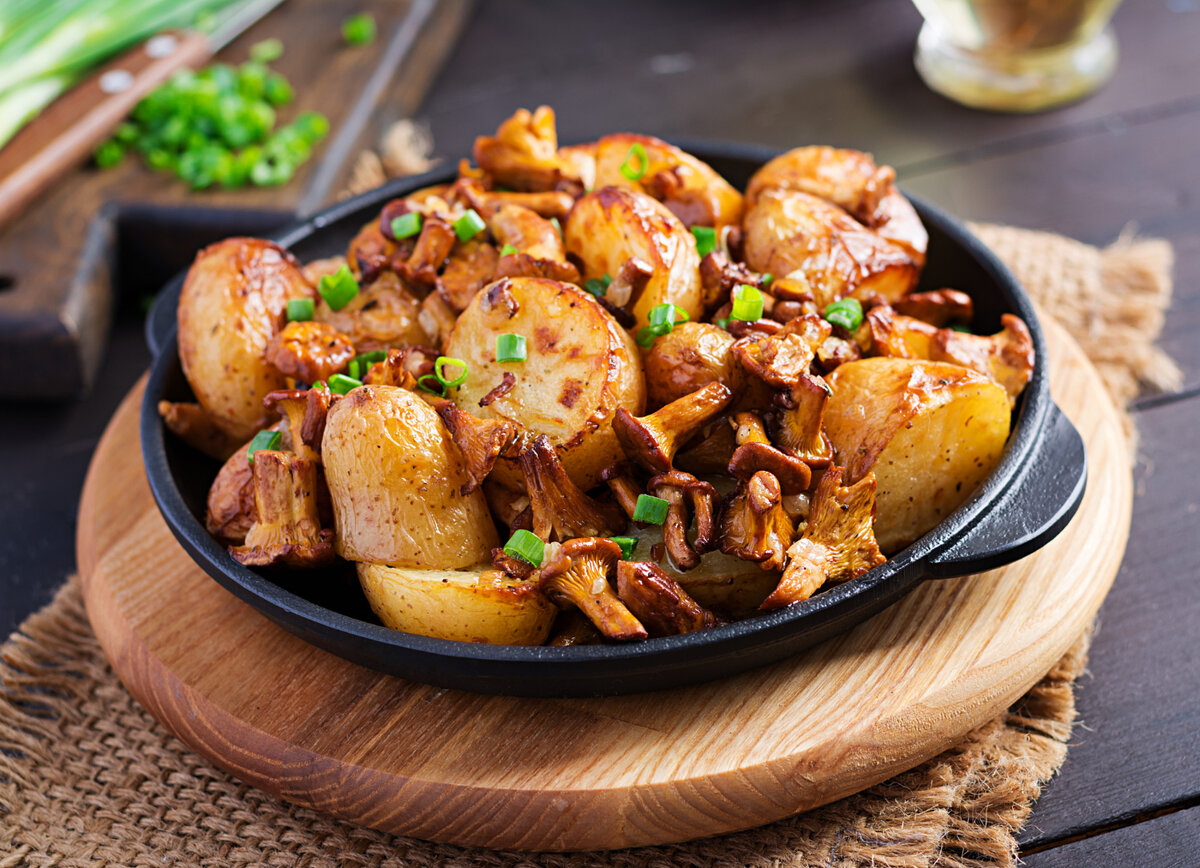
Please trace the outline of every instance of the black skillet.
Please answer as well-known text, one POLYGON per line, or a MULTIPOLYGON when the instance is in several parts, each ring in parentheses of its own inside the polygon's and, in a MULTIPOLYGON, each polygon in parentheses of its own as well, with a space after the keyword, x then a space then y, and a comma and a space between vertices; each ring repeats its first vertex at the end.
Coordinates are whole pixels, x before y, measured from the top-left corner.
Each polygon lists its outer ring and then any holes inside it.
MULTIPOLYGON (((778 660, 846 630, 880 612, 925 580, 963 576, 998 567, 1030 554, 1061 532, 1078 507, 1087 478, 1083 439, 1050 398, 1044 336, 1028 297, 1009 271, 957 221, 919 200, 912 200, 929 233, 928 257, 920 288, 954 287, 968 291, 975 301, 975 330, 986 333, 999 330, 1001 313, 1014 312, 1029 325, 1037 355, 1034 373, 1014 412, 1013 430, 999 465, 974 496, 922 538, 867 574, 794 606, 706 631, 627 644, 562 648, 489 646, 428 638, 387 629, 372 615, 350 571, 310 574, 257 572, 237 564, 203 528, 204 503, 217 466, 167 433, 156 410, 159 399, 190 400, 192 396, 178 362, 174 320, 182 274, 165 287, 147 321, 148 340, 156 353, 140 417, 142 446, 150 488, 172 532, 199 565, 220 584, 284 628, 327 651, 373 669, 440 686, 489 693, 528 696, 580 696, 633 693, 713 680, 778 660)), ((399 180, 335 206, 272 236, 304 261, 344 252, 351 236, 391 199, 453 177, 448 169, 399 180)), ((775 152, 746 146, 682 141, 679 145, 707 162, 739 188, 775 152)))

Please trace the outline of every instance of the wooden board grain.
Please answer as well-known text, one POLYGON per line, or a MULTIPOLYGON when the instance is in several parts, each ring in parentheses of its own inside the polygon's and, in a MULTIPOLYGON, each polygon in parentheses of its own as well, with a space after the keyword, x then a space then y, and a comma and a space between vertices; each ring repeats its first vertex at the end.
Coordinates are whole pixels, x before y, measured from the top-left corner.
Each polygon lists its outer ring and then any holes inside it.
POLYGON ((237 776, 282 797, 365 825, 434 840, 489 847, 562 850, 619 847, 697 838, 768 822, 858 791, 934 755, 1007 706, 1039 678, 1091 621, 1124 553, 1132 495, 1127 453, 1116 415, 1089 363, 1062 330, 1050 325, 1053 391, 1089 445, 1090 477, 1081 511, 1063 534, 1039 553, 1006 568, 959 580, 926 583, 892 608, 854 630, 784 662, 715 683, 651 694, 586 700, 537 700, 486 696, 444 690, 380 675, 326 654, 274 626, 211 581, 174 542, 150 499, 136 446, 137 388, 118 411, 93 460, 80 509, 78 549, 89 616, 112 665, 135 696, 185 742, 237 776))

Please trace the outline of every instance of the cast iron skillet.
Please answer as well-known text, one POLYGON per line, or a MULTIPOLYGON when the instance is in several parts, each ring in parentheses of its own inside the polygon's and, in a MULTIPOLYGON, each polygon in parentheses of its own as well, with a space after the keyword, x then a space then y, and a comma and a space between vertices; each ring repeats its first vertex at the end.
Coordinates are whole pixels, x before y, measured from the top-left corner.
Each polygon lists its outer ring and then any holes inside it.
MULTIPOLYGON (((975 329, 988 333, 999 330, 1000 313, 1014 312, 1028 324, 1035 344, 1036 368, 1015 412, 1013 430, 998 467, 971 498, 918 541, 863 576, 794 606, 706 631, 627 644, 562 648, 489 646, 422 637, 384 628, 372 615, 350 570, 310 574, 257 572, 237 564, 203 528, 205 497, 218 466, 167 434, 155 407, 160 399, 192 400, 178 360, 174 321, 182 274, 164 289, 148 321, 148 338, 156 354, 140 415, 142 447, 151 490, 171 530, 184 547, 216 581, 281 626, 317 646, 359 664, 405 678, 451 688, 520 696, 578 696, 634 693, 711 680, 775 661, 848 629, 888 607, 924 580, 962 576, 1005 565, 1034 551, 1058 534, 1078 508, 1086 482, 1086 459, 1082 438, 1050 398, 1044 337, 1029 299, 1009 271, 958 222, 929 205, 913 200, 930 236, 927 264, 920 280, 923 288, 955 287, 969 292, 975 301, 975 329)), ((303 261, 344 252, 350 237, 391 199, 428 185, 452 180, 452 169, 400 180, 336 205, 274 236, 303 261)), ((756 147, 681 141, 682 147, 709 163, 741 190, 754 170, 776 153, 756 147)))

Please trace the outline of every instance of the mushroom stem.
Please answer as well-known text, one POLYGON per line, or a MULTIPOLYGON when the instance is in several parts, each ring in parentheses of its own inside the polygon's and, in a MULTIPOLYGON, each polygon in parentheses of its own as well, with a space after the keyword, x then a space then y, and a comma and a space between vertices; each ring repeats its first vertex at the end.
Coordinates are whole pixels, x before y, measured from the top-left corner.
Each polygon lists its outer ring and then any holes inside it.
POLYGON ((563 608, 571 604, 582 611, 606 637, 617 640, 642 639, 648 637, 645 628, 614 593, 609 583, 608 573, 621 557, 620 547, 610 539, 594 538, 577 538, 564 543, 538 571, 534 577, 543 593, 553 602, 563 608))
POLYGON ((431 290, 437 285, 438 272, 453 248, 456 236, 453 227, 442 218, 428 214, 423 221, 422 229, 412 253, 406 261, 400 264, 397 270, 407 282, 431 290))
POLYGON ((244 545, 230 548, 230 554, 243 565, 268 566, 284 564, 294 567, 313 567, 326 565, 334 559, 333 530, 321 530, 316 493, 318 469, 313 461, 289 453, 271 450, 259 450, 254 455, 253 468, 256 520, 247 533, 244 545))
POLYGON ((618 596, 652 636, 674 635, 712 628, 718 624, 717 617, 694 600, 684 588, 655 563, 622 561, 617 564, 617 580, 618 596))
POLYGON ((681 471, 672 471, 651 478, 648 488, 652 494, 667 501, 669 505, 666 518, 663 524, 663 544, 677 569, 684 571, 697 567, 700 563, 700 553, 709 549, 713 544, 715 536, 714 506, 717 496, 713 485, 681 471), (688 509, 689 505, 696 518, 697 526, 697 536, 695 546, 688 543, 687 533, 691 520, 688 509))
POLYGON ((602 472, 601 477, 608 485, 618 503, 628 518, 632 519, 635 511, 638 496, 643 492, 625 464, 621 463, 609 468, 602 472))
POLYGON ((613 428, 626 454, 653 472, 663 473, 671 469, 673 457, 678 449, 701 425, 721 412, 732 400, 732 391, 722 383, 712 382, 692 393, 666 405, 648 416, 635 417, 622 407, 618 409, 613 421, 613 428))
POLYGON ((565 540, 577 537, 606 536, 620 532, 628 525, 621 507, 615 504, 602 504, 589 497, 571 481, 547 436, 539 435, 521 451, 519 460, 532 506, 534 533, 544 540, 565 540))
POLYGON ((480 486, 491 471, 499 458, 516 458, 532 436, 516 422, 478 418, 462 409, 451 400, 430 396, 428 400, 442 419, 464 457, 469 481, 463 485, 460 493, 464 495, 480 486))

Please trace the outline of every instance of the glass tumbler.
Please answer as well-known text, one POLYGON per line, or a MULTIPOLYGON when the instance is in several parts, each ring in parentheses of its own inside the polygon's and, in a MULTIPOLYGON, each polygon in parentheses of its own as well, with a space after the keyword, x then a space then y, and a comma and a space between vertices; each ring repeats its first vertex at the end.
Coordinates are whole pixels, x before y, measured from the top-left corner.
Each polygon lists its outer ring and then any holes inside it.
POLYGON ((919 35, 914 65, 929 88, 967 106, 1001 111, 1035 112, 1078 99, 1094 91, 1111 76, 1117 61, 1116 42, 1109 22, 1120 0, 913 0, 925 20, 919 35))

